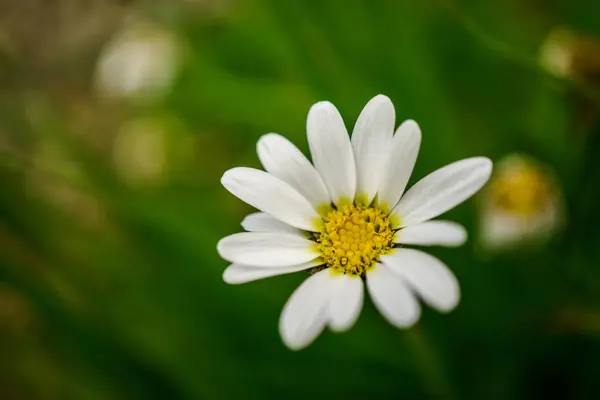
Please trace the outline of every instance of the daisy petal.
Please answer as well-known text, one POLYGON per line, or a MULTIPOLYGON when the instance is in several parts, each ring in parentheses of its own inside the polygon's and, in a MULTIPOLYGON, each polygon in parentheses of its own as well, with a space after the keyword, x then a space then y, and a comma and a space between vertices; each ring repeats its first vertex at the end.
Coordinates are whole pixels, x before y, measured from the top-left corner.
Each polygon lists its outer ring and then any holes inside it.
POLYGON ((328 315, 327 310, 332 275, 330 271, 326 269, 319 272, 306 279, 294 292, 288 300, 282 312, 279 323, 279 328, 281 336, 285 344, 292 350, 298 350, 307 346, 319 335, 326 325, 328 315))
POLYGON ((329 325, 332 330, 340 332, 347 330, 353 326, 359 316, 363 303, 363 283, 361 279, 357 277, 353 277, 346 275, 338 275, 333 278, 331 296, 329 304, 329 325))
POLYGON ((450 221, 436 220, 434 221, 428 221, 415 225, 408 226, 396 232, 394 239, 394 243, 416 245, 435 245, 453 247, 463 245, 467 239, 467 231, 462 225, 450 221))
POLYGON ((314 260, 310 262, 287 267, 279 267, 265 268, 255 267, 237 264, 232 264, 226 268, 223 274, 223 280, 229 284, 240 284, 262 279, 264 278, 302 271, 316 266, 320 264, 320 262, 314 260))
POLYGON ((241 224, 244 229, 249 232, 274 232, 287 233, 301 235, 302 231, 287 224, 265 213, 258 212, 247 215, 244 219, 241 224))
POLYGON ((298 228, 311 231, 316 230, 314 222, 319 216, 309 202, 301 194, 288 184, 280 179, 266 172, 256 169, 244 167, 238 167, 226 171, 221 180, 224 187, 233 194, 248 204, 289 224, 298 228))
POLYGON ((217 250, 222 258, 233 263, 259 267, 282 267, 296 265, 313 260, 318 257, 318 253, 313 250, 314 242, 295 235, 284 233, 262 232, 244 232, 228 236, 220 240, 217 245, 217 250))
POLYGON ((390 212, 398 202, 403 194, 416 162, 421 142, 421 132, 417 123, 412 120, 407 120, 398 128, 393 138, 391 146, 384 154, 389 154, 384 167, 382 177, 379 184, 378 197, 378 201, 381 208, 390 212))
POLYGON ((399 219, 402 226, 413 225, 433 218, 449 210, 469 198, 485 184, 491 175, 492 163, 487 157, 475 157, 455 162, 433 172, 415 184, 400 200, 393 212, 399 219))
POLYGON ((409 327, 413 325, 419 318, 421 310, 419 304, 405 282, 399 277, 392 273, 386 265, 379 264, 367 272, 366 281, 368 290, 376 307, 387 320, 393 325, 400 328, 409 327))
POLYGON ((410 249, 399 249, 390 254, 381 257, 382 262, 395 274, 404 278, 417 293, 426 303, 442 312, 446 312, 451 310, 457 305, 460 298, 460 291, 458 283, 452 272, 438 259, 428 254, 418 250, 410 249))
POLYGON ((395 111, 391 101, 387 96, 379 95, 369 101, 360 114, 354 128, 351 141, 356 162, 357 180, 357 198, 361 200, 366 204, 370 204, 378 189, 379 182, 382 176, 386 160, 382 155, 388 153, 392 142, 395 120, 395 111))
POLYGON ((333 104, 323 101, 312 106, 307 116, 307 133, 309 145, 314 165, 322 178, 329 192, 332 201, 337 205, 341 201, 353 201, 356 188, 356 170, 352 146, 342 118, 340 114, 333 104))
POLYGON ((329 194, 321 178, 314 167, 299 149, 288 140, 280 135, 273 133, 264 135, 260 138, 257 144, 257 152, 261 162, 266 171, 286 182, 306 198, 312 205, 316 209, 330 204, 329 194))

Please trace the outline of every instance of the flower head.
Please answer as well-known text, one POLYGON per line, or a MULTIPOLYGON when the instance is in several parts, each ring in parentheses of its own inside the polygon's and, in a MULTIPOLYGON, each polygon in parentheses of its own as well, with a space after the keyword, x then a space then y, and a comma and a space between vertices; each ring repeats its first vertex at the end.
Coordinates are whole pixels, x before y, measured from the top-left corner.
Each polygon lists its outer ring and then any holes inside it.
POLYGON ((450 311, 458 303, 460 294, 456 278, 440 260, 419 250, 407 249, 403 245, 431 245, 458 246, 466 241, 466 231, 461 225, 447 221, 429 221, 470 197, 483 186, 491 174, 492 162, 484 157, 469 158, 448 165, 427 176, 405 192, 421 144, 421 131, 413 120, 404 121, 394 134, 395 110, 389 98, 379 94, 367 104, 359 116, 350 139, 339 111, 330 102, 320 102, 312 106, 307 119, 307 133, 313 164, 288 140, 277 134, 267 134, 260 139, 257 146, 259 158, 266 171, 243 167, 227 170, 221 181, 226 189, 261 212, 250 214, 241 224, 246 231, 223 238, 217 247, 221 256, 232 263, 222 275, 227 283, 236 284, 299 271, 308 271, 312 273, 292 295, 285 306, 280 319, 280 332, 286 346, 298 350, 311 343, 327 325, 334 331, 345 331, 355 323, 363 304, 364 281, 375 305, 390 323, 398 327, 410 327, 420 317, 420 306, 416 296, 440 311, 450 311))
POLYGON ((480 210, 481 224, 481 242, 487 249, 504 249, 526 243, 541 242, 552 236, 560 226, 564 217, 563 202, 559 187, 553 175, 547 167, 532 158, 517 154, 512 154, 503 158, 497 165, 496 172, 483 194, 480 210))

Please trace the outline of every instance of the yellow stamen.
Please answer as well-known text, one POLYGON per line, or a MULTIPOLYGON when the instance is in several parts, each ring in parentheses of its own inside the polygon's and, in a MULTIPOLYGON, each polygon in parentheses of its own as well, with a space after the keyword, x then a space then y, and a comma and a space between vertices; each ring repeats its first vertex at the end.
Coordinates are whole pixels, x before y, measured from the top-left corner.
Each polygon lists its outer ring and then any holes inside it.
POLYGON ((493 205, 505 211, 521 216, 526 217, 534 215, 543 208, 551 194, 551 189, 544 176, 537 170, 524 165, 524 167, 506 172, 492 181, 489 191, 491 200, 493 205))
POLYGON ((319 233, 315 234, 318 248, 324 260, 333 272, 358 276, 362 275, 379 260, 380 255, 385 254, 392 249, 394 234, 389 217, 378 208, 365 207, 361 204, 353 205, 342 205, 336 210, 330 211, 324 219, 319 233))

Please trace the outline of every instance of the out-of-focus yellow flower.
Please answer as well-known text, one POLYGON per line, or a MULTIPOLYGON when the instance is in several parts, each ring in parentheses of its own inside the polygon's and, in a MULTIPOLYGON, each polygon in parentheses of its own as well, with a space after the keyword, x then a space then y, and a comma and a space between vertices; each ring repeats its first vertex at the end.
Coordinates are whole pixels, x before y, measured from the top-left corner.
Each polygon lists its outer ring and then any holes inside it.
POLYGON ((176 118, 166 117, 140 117, 125 122, 114 139, 112 153, 115 169, 124 181, 133 186, 157 186, 171 180, 180 169, 188 167, 193 154, 194 144, 193 137, 187 134, 176 118))
POLYGON ((162 182, 165 178, 167 165, 166 154, 166 148, 167 134, 159 122, 149 119, 136 119, 127 122, 122 126, 113 144, 113 160, 117 171, 125 181, 135 184, 162 182))
POLYGON ((497 164, 496 171, 489 185, 483 193, 483 201, 480 209, 481 215, 481 240, 484 246, 490 248, 500 248, 548 238, 560 225, 563 215, 563 203, 559 188, 552 174, 539 162, 525 156, 513 154, 506 157, 497 164))
POLYGON ((95 79, 96 90, 100 96, 111 98, 125 98, 133 100, 143 100, 159 98, 167 91, 174 79, 181 61, 181 45, 176 36, 167 30, 147 22, 134 22, 116 34, 112 40, 107 44, 101 53, 97 67, 95 79))

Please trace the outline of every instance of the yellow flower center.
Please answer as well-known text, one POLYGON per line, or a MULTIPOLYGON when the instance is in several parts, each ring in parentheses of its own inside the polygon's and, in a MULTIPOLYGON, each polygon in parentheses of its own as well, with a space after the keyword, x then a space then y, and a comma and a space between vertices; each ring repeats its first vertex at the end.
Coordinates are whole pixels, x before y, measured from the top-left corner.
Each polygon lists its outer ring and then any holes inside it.
POLYGON ((394 232, 389 218, 380 209, 369 207, 364 207, 360 205, 345 205, 335 210, 330 211, 324 218, 320 232, 314 235, 319 249, 326 264, 335 272, 359 276, 363 274, 379 260, 379 256, 390 251, 393 245, 394 232))
POLYGON ((524 217, 528 217, 534 215, 543 209, 551 195, 551 188, 542 174, 537 170, 530 168, 523 168, 516 170, 507 172, 493 181, 490 187, 491 200, 493 205, 505 211, 524 217))

